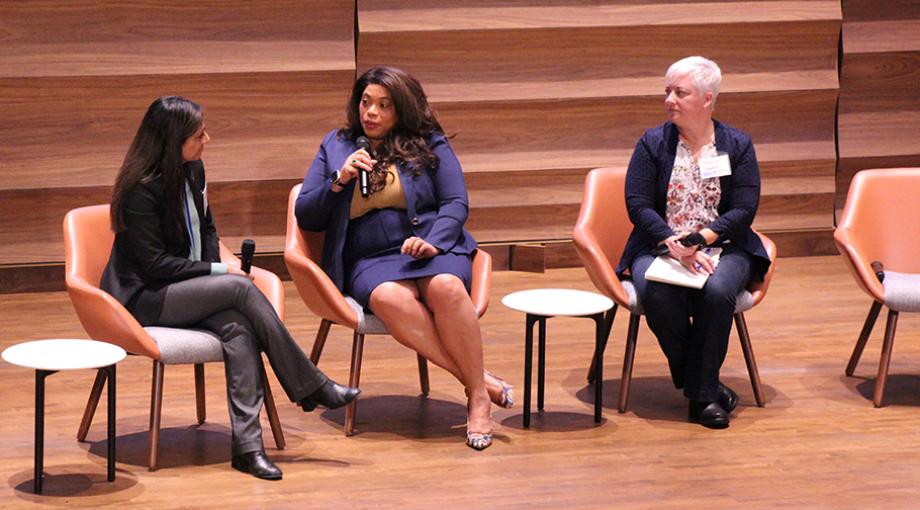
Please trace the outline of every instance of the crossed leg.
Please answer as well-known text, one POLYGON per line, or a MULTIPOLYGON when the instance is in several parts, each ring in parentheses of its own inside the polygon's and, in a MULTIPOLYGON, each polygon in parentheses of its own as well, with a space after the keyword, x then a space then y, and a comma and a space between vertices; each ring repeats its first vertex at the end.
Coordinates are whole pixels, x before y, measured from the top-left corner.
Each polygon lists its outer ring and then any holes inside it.
POLYGON ((469 397, 468 404, 469 431, 484 433, 491 431, 490 394, 501 394, 501 384, 493 378, 484 376, 481 334, 477 314, 462 282, 454 275, 443 274, 414 281, 387 282, 380 285, 371 293, 369 306, 384 323, 394 338, 452 374, 465 386, 469 397))

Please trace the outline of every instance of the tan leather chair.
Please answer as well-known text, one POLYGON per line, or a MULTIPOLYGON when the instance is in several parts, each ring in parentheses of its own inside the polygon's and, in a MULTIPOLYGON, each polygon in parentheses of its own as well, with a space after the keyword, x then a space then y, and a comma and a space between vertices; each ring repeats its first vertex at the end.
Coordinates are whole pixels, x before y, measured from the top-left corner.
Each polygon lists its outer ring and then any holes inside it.
MULTIPOLYGON (((586 177, 584 197, 573 235, 577 252, 593 283, 599 291, 613 300, 615 304, 607 322, 612 325, 617 307, 623 307, 630 311, 630 316, 618 405, 619 413, 625 413, 627 406, 640 316, 643 312, 632 283, 627 279, 621 281, 614 272, 633 227, 628 217, 625 201, 625 167, 593 169, 586 177)), ((734 318, 757 405, 763 407, 765 400, 743 312, 752 308, 762 301, 765 296, 775 267, 774 262, 762 282, 754 282, 738 296, 734 318)), ((758 233, 771 260, 775 262, 776 246, 768 237, 758 233)), ((588 382, 594 382, 594 368, 593 363, 588 374, 588 382)))
MULTIPOLYGON (((205 422, 204 363, 223 360, 221 341, 212 333, 200 330, 154 327, 143 328, 128 311, 112 296, 98 287, 114 241, 114 235, 110 228, 109 205, 95 205, 72 210, 65 215, 64 226, 66 284, 73 305, 80 321, 90 338, 115 344, 130 353, 151 358, 153 367, 149 445, 149 470, 157 469, 164 372, 165 365, 178 364, 194 364, 198 424, 205 422)), ((267 297, 281 318, 284 312, 283 285, 275 274, 253 266, 252 271, 255 284, 267 297)), ((283 450, 285 442, 264 365, 262 370, 265 406, 277 447, 283 450)), ((105 374, 100 372, 93 386, 77 436, 80 441, 84 441, 89 428, 105 382, 105 374)), ((240 262, 222 242, 220 248, 222 262, 239 267, 240 262)))
MULTIPOLYGON (((286 237, 284 257, 287 268, 303 301, 311 311, 322 319, 310 356, 313 363, 318 364, 331 324, 342 325, 354 331, 349 386, 359 387, 364 340, 366 335, 388 335, 387 327, 374 315, 364 313, 363 308, 350 297, 343 295, 319 265, 322 256, 324 233, 304 231, 299 228, 295 215, 295 204, 302 185, 295 185, 289 194, 286 237)), ((474 306, 480 318, 488 307, 491 282, 491 257, 484 250, 478 250, 473 258, 471 295, 474 306)), ((354 434, 357 400, 347 405, 344 429, 346 436, 354 434)), ((422 394, 427 395, 429 391, 427 359, 417 355, 422 394)))
POLYGON ((854 372, 882 306, 889 308, 883 345, 874 392, 873 402, 876 408, 881 406, 891 355, 896 326, 899 312, 920 312, 920 213, 920 168, 870 169, 858 172, 851 182, 844 210, 834 234, 835 242, 860 288, 874 300, 860 333, 846 369, 846 376, 852 376, 854 372), (880 282, 870 264, 875 261, 882 262, 884 269, 884 283, 880 282))

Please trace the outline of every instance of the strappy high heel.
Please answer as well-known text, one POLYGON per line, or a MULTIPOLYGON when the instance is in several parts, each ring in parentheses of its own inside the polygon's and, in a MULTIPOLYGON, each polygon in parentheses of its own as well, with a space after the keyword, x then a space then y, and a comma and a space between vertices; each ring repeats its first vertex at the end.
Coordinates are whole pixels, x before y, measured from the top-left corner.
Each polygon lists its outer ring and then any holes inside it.
POLYGON ((513 393, 513 388, 509 385, 508 385, 504 379, 494 374, 487 370, 484 370, 486 374, 498 381, 501 388, 501 393, 498 400, 493 400, 493 403, 505 409, 510 409, 514 406, 513 393))
POLYGON ((493 434, 491 431, 487 433, 481 433, 471 432, 467 431, 466 445, 475 450, 481 451, 491 446, 493 439, 493 434))

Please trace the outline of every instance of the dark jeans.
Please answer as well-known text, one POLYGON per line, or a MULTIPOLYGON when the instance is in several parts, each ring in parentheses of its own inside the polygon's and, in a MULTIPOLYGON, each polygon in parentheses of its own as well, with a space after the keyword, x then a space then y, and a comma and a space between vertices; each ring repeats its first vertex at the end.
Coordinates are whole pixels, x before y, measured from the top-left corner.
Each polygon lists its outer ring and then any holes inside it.
POLYGON ((214 332, 222 341, 229 407, 233 438, 233 455, 261 450, 263 446, 259 414, 263 401, 261 378, 261 352, 264 351, 287 396, 295 402, 311 394, 326 382, 327 378, 304 354, 291 336, 268 300, 250 280, 242 276, 225 274, 194 278, 169 285, 158 325, 179 328, 196 327, 214 332))
POLYGON ((751 280, 751 257, 745 251, 729 246, 724 247, 717 268, 701 290, 645 280, 645 272, 654 259, 653 255, 641 255, 634 260, 630 269, 639 299, 644 309, 647 323, 656 336, 668 362, 674 384, 690 399, 713 403, 718 397, 719 371, 726 355, 737 295, 751 280))

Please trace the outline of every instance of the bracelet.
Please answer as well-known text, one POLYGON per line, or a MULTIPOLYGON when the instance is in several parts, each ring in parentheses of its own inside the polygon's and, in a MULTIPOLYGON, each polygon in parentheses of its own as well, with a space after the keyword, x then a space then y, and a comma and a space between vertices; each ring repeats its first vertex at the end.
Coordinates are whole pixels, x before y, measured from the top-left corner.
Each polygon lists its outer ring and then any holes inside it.
POLYGON ((333 186, 337 186, 344 187, 344 186, 340 181, 341 172, 337 171, 334 177, 329 183, 333 186))

